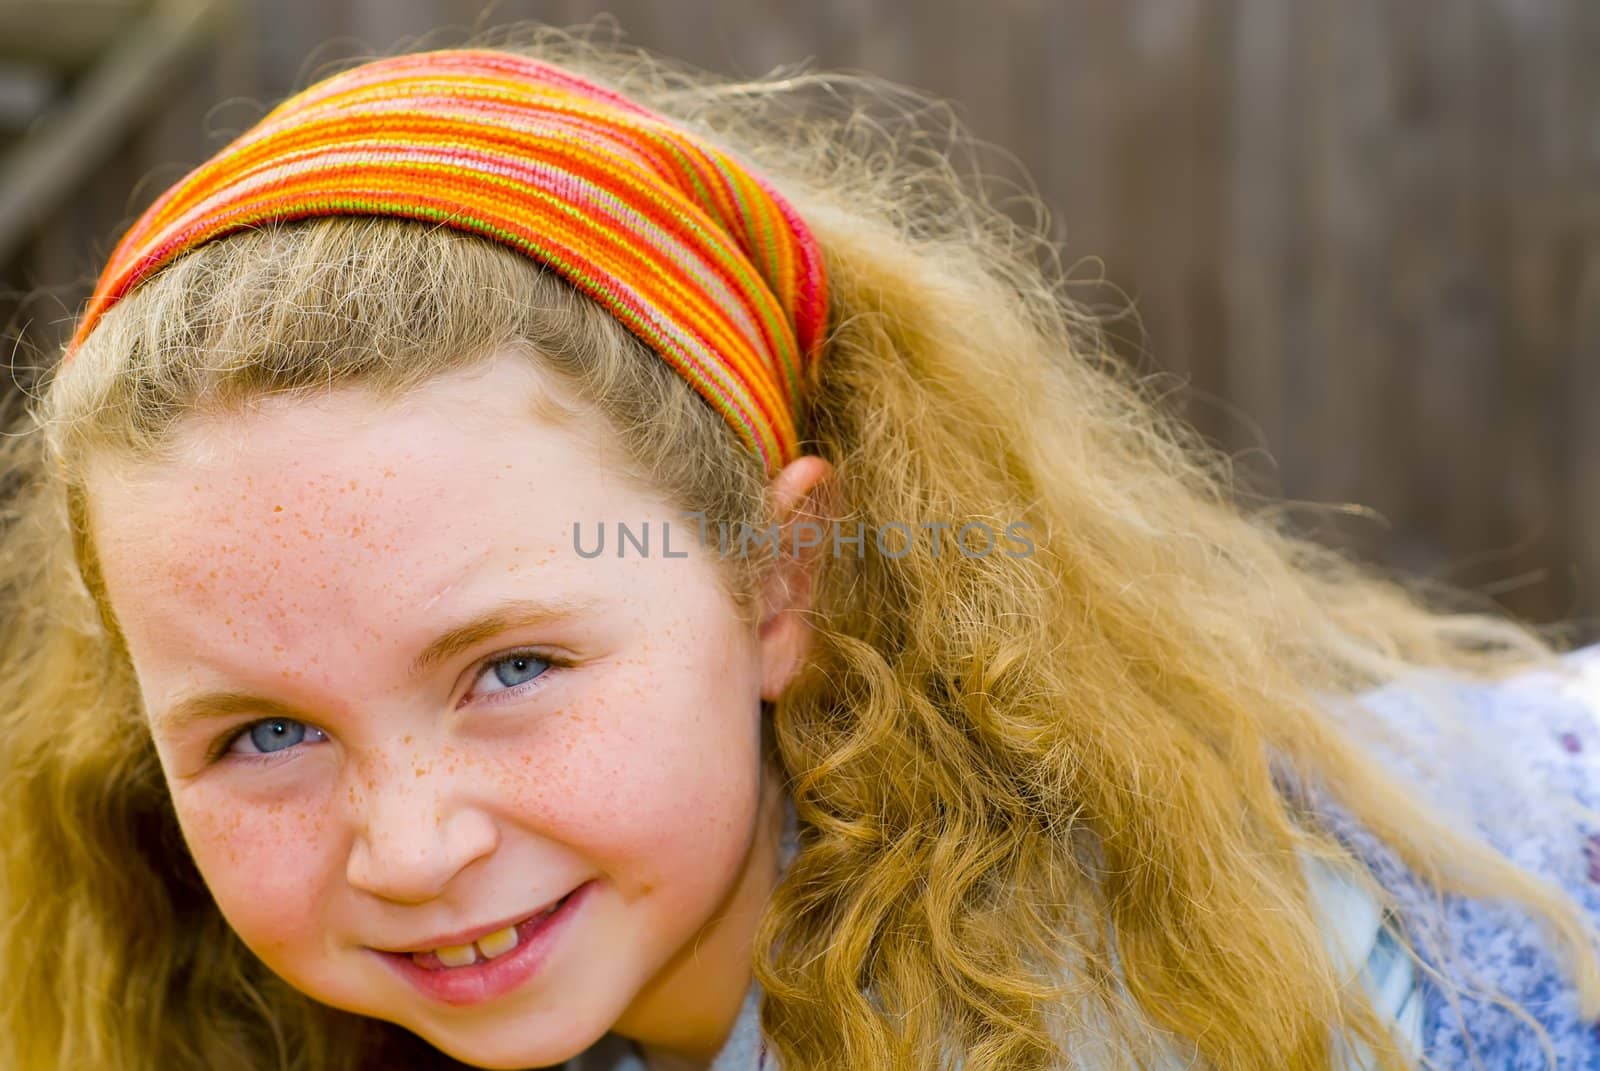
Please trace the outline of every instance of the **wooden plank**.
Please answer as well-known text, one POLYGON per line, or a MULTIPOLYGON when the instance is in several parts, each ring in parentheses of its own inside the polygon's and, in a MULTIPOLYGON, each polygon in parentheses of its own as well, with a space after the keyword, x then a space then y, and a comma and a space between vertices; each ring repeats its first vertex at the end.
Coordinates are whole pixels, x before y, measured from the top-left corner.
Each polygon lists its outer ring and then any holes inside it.
POLYGON ((4 152, 13 138, 19 139, 29 126, 39 118, 61 91, 63 79, 59 72, 41 64, 16 61, 0 61, 0 152, 4 152))
POLYGON ((1297 282, 1293 232, 1293 141, 1299 118, 1303 37, 1296 33, 1294 8, 1277 0, 1235 0, 1218 19, 1226 22, 1232 44, 1225 61, 1230 85, 1227 127, 1229 151, 1218 162, 1226 189, 1219 210, 1224 222, 1211 267, 1222 293, 1223 319, 1218 394, 1236 404, 1240 418, 1224 441, 1236 457, 1236 473, 1252 487, 1270 494, 1282 494, 1281 454, 1291 433, 1284 404, 1284 364, 1292 358, 1290 318, 1304 294, 1297 282))
POLYGON ((349 0, 341 7, 345 16, 343 31, 360 43, 360 50, 375 55, 386 55, 428 46, 427 38, 444 24, 437 0, 349 0))
POLYGON ((5 0, 0 6, 0 61, 18 60, 40 63, 63 69, 76 70, 88 65, 129 32, 133 26, 150 8, 150 0, 5 0))
POLYGON ((125 40, 87 74, 78 89, 0 164, 0 264, 8 261, 31 229, 41 220, 49 218, 81 182, 109 156, 177 67, 188 60, 198 43, 220 26, 229 7, 227 0, 173 0, 139 22, 125 40))

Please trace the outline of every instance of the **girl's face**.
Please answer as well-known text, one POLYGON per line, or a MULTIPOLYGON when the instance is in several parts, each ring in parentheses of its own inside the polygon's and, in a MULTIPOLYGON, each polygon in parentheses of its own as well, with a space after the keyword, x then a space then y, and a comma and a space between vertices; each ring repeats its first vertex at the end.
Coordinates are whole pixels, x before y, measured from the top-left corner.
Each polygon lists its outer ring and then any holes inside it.
MULTIPOLYGON (((702 1058, 715 1048, 749 986, 750 935, 776 878, 781 795, 760 764, 760 700, 779 695, 805 649, 800 614, 780 612, 747 627, 716 581, 715 540, 700 548, 694 522, 625 484, 596 457, 591 426, 561 426, 534 415, 534 396, 553 387, 524 359, 503 355, 477 371, 440 379, 393 410, 351 391, 315 401, 272 398, 243 419, 186 426, 183 464, 122 472, 103 465, 90 483, 95 542, 186 842, 223 914, 249 948, 288 982, 326 1004, 402 1024, 460 1060, 493 1069, 559 1064, 609 1030, 702 1058), (394 952, 431 947, 521 920, 568 896, 549 921, 515 927, 517 946, 481 966, 439 971, 394 952), (650 533, 647 554, 630 541, 619 558, 616 524, 650 533), (598 558, 576 552, 573 526, 590 552, 604 524, 606 545, 598 558)), ((827 465, 803 458, 775 481, 802 495, 827 465)))

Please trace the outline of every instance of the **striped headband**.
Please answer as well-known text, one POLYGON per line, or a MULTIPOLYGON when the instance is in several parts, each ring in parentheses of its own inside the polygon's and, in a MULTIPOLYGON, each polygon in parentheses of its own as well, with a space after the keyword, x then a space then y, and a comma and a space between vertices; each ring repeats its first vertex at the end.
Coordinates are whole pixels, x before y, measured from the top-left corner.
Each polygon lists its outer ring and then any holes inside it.
POLYGON ((394 216, 435 223, 494 239, 552 268, 644 340, 721 413, 772 474, 797 455, 797 406, 806 365, 816 359, 826 326, 827 284, 820 249, 804 222, 768 181, 666 118, 561 68, 507 52, 462 49, 410 54, 367 63, 320 82, 289 99, 166 192, 132 226, 112 253, 65 353, 68 361, 107 309, 168 262, 213 238, 268 222, 332 215, 394 216))

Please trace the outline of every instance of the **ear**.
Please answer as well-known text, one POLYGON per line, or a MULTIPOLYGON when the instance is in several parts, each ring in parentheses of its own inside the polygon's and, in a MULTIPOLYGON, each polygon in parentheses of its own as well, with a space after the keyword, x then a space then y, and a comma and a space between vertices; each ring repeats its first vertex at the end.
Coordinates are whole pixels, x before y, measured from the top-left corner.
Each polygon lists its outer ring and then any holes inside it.
POLYGON ((832 518, 819 512, 816 504, 823 500, 823 482, 833 472, 831 464, 821 457, 809 455, 795 459, 775 476, 768 488, 780 539, 776 562, 763 588, 758 634, 763 666, 761 699, 775 702, 802 665, 809 650, 812 630, 809 618, 815 574, 824 549, 831 545, 825 526, 832 518))

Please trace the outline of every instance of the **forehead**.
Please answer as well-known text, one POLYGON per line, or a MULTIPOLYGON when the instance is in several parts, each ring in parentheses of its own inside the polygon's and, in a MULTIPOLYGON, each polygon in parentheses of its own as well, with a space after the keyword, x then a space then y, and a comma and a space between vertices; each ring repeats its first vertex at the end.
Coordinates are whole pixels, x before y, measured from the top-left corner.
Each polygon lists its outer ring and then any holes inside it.
POLYGON ((314 399, 274 398, 236 418, 193 420, 180 430, 177 462, 131 468, 106 464, 91 470, 89 489, 93 538, 112 603, 131 643, 205 645, 223 628, 238 640, 303 646, 307 629, 343 628, 389 630, 451 591, 477 566, 494 570, 493 582, 540 596, 584 596, 636 583, 670 561, 582 557, 572 550, 572 526, 671 517, 670 507, 630 485, 598 454, 592 433, 536 415, 535 393, 544 387, 521 359, 514 358, 428 384, 396 406, 382 406, 363 391, 342 391, 314 399))
POLYGON ((273 396, 257 400, 247 412, 191 416, 174 430, 174 462, 131 466, 103 460, 91 468, 90 489, 98 537, 109 531, 136 536, 148 525, 171 535, 179 518, 198 525, 224 523, 266 531, 282 524, 284 511, 402 521, 409 511, 419 523, 437 524, 439 510, 416 511, 425 501, 445 501, 472 480, 535 483, 542 494, 580 502, 587 486, 621 494, 620 480, 596 454, 599 438, 594 422, 556 425, 538 400, 554 386, 525 360, 505 356, 465 373, 444 376, 387 405, 358 388, 346 388, 313 397, 273 396), (546 478, 557 466, 569 475, 562 480, 546 478))

